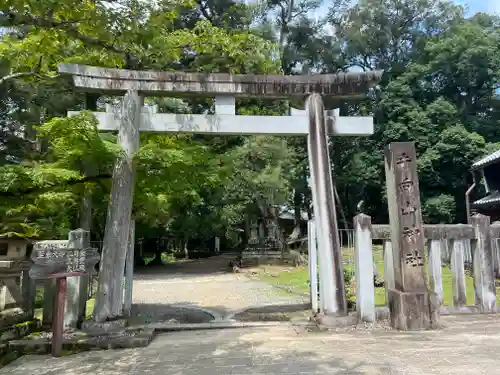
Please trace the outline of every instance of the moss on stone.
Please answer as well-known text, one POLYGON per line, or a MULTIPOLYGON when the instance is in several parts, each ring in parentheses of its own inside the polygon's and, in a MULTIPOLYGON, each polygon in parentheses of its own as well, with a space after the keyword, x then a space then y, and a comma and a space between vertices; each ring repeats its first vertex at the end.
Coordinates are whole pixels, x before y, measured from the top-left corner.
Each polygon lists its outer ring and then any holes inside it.
POLYGON ((28 320, 30 321, 21 322, 14 325, 17 327, 23 327, 28 326, 32 324, 37 324, 38 320, 28 320))

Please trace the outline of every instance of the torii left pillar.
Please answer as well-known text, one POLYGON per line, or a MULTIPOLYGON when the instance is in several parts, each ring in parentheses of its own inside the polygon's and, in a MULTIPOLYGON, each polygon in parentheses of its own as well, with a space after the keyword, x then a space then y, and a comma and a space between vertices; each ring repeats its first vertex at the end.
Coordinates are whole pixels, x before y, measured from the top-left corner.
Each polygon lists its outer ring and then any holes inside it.
POLYGON ((123 281, 125 264, 127 252, 121 249, 127 249, 130 229, 135 180, 135 167, 133 158, 139 147, 139 137, 140 117, 144 99, 137 91, 128 90, 123 98, 121 106, 114 114, 120 123, 118 137, 118 143, 124 150, 116 162, 113 173, 110 202, 107 213, 100 268, 99 290, 96 297, 94 320, 98 322, 114 317, 120 317, 123 313, 123 281))

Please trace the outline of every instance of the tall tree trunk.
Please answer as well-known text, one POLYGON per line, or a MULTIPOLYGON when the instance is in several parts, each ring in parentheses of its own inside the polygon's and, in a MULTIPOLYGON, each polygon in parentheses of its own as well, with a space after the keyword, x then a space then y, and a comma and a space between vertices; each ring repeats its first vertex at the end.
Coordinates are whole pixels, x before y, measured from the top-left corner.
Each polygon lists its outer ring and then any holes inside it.
POLYGON ((162 259, 162 255, 164 250, 161 239, 157 241, 157 245, 154 259, 148 264, 151 265, 159 265, 159 266, 163 265, 162 259))

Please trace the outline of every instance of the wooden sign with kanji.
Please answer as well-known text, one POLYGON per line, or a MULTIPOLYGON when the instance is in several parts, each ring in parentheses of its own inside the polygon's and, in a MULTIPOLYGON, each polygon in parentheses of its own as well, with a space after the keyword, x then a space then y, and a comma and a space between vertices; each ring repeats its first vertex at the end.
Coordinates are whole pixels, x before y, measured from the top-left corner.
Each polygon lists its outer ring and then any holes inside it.
POLYGON ((89 275, 96 273, 95 266, 100 260, 100 256, 96 248, 67 248, 67 241, 48 241, 38 243, 34 246, 31 257, 33 264, 29 271, 29 276, 33 279, 56 279, 56 289, 55 314, 53 323, 52 350, 52 354, 55 358, 61 356, 62 347, 64 312, 67 289, 67 277, 71 277, 89 275))
POLYGON ((32 279, 44 279, 88 275, 96 274, 95 265, 100 261, 100 256, 96 248, 80 249, 66 248, 57 246, 57 244, 46 244, 42 243, 35 245, 31 257, 34 264, 30 269, 29 274, 32 279))

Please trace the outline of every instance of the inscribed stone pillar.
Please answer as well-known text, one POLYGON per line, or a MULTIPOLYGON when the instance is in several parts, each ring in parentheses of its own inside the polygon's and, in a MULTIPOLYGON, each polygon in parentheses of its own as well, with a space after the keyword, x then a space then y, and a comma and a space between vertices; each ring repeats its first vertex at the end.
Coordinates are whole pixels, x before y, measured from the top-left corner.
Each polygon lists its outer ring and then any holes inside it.
POLYGON ((139 147, 139 131, 141 110, 143 103, 143 97, 136 91, 128 91, 124 97, 122 103, 121 110, 115 111, 115 116, 120 119, 120 124, 118 136, 118 142, 124 151, 116 161, 113 173, 111 193, 106 222, 99 276, 99 287, 94 314, 94 319, 99 322, 118 317, 122 315, 123 303, 123 290, 122 285, 127 251, 135 181, 135 167, 133 159, 135 153, 139 147))
POLYGON ((392 326, 397 329, 406 330, 427 329, 437 322, 437 311, 434 305, 436 299, 433 293, 429 291, 424 259, 424 235, 422 221, 418 177, 416 167, 416 155, 414 142, 401 142, 388 145, 385 151, 385 165, 393 257, 394 269, 394 288, 388 289, 389 306, 392 326))
MULTIPOLYGON (((83 321, 85 317, 86 304, 88 295, 88 284, 89 278, 86 274, 85 276, 76 276, 67 278, 67 292, 65 304, 64 325, 65 329, 77 329, 83 321)), ((69 232, 68 239, 68 248, 72 248, 85 249, 90 248, 90 232, 83 229, 78 229, 69 232)))

